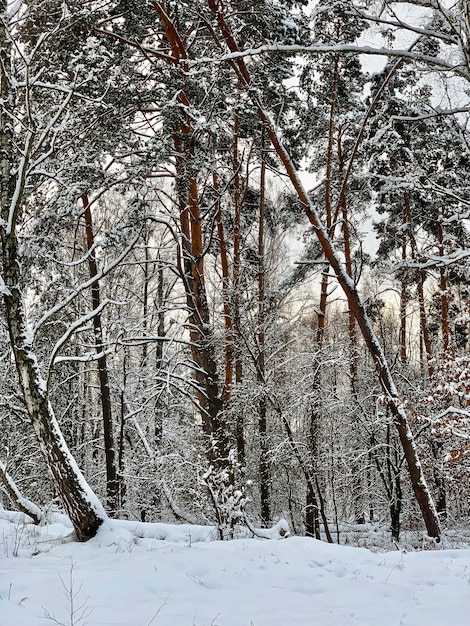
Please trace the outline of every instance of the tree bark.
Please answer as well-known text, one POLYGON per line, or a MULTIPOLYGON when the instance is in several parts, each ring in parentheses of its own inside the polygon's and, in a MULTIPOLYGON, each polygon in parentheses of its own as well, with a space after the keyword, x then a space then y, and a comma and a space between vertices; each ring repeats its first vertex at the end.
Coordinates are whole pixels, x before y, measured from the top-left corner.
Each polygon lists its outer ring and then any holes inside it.
POLYGON ((269 451, 267 436, 267 404, 265 387, 266 379, 266 365, 265 361, 266 339, 265 327, 266 323, 265 314, 265 240, 264 231, 265 209, 266 166, 264 152, 264 132, 262 129, 261 150, 261 168, 258 225, 258 333, 257 377, 257 381, 260 388, 260 397, 258 403, 258 430, 260 445, 259 472, 260 476, 261 514, 262 523, 266 526, 269 524, 271 516, 270 509, 270 493, 269 484, 270 478, 268 457, 269 451))
MULTIPOLYGON (((208 305, 205 281, 203 235, 197 176, 197 168, 194 163, 195 157, 192 136, 193 131, 191 118, 187 111, 191 105, 185 93, 182 89, 176 96, 182 112, 174 126, 173 141, 176 152, 176 181, 179 209, 179 216, 182 235, 181 255, 182 275, 184 282, 189 318, 188 322, 195 379, 198 386, 198 403, 200 410, 208 460, 216 467, 226 467, 229 462, 229 436, 224 419, 224 406, 208 305)), ((179 64, 183 73, 188 73, 187 56, 185 45, 163 2, 154 2, 153 5, 163 26, 175 66, 179 64)))
MULTIPOLYGON (((119 508, 119 481, 116 461, 112 408, 108 370, 104 341, 100 309, 101 298, 99 281, 95 280, 91 287, 92 305, 92 310, 98 311, 93 318, 94 340, 97 355, 98 375, 100 387, 100 396, 102 415, 104 446, 106 470, 106 483, 107 505, 109 513, 113 518, 117 513, 119 508)), ((82 201, 84 210, 83 215, 85 223, 87 252, 90 278, 96 278, 98 271, 94 249, 94 230, 90 202, 87 194, 82 194, 82 201)))
POLYGON ((61 431, 48 398, 46 383, 39 373, 39 368, 26 323, 21 293, 18 287, 20 279, 16 237, 12 235, 6 237, 2 228, 2 243, 3 277, 8 293, 4 293, 4 301, 10 338, 25 405, 42 451, 64 507, 71 520, 79 540, 86 540, 94 536, 106 515, 99 502, 86 482, 68 448, 61 431))

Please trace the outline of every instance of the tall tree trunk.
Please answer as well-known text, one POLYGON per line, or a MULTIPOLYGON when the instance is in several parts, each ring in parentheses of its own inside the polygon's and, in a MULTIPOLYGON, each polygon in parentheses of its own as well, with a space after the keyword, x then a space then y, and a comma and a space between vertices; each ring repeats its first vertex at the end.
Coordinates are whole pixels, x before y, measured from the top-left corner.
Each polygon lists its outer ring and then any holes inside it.
MULTIPOLYGON (((233 302, 232 314, 233 318, 234 340, 235 384, 240 385, 242 381, 243 371, 241 349, 241 328, 240 305, 241 247, 240 248, 241 226, 242 194, 240 171, 239 140, 239 115, 235 113, 233 127, 233 145, 232 166, 234 177, 234 191, 233 200, 234 208, 233 245, 233 275, 232 280, 233 302)), ((237 459, 240 467, 244 468, 246 464, 244 417, 240 410, 237 415, 236 427, 237 459)))
MULTIPOLYGON (((226 466, 228 457, 228 434, 223 421, 223 404, 220 385, 205 285, 204 262, 204 253, 201 224, 201 217, 198 199, 197 181, 193 177, 189 182, 189 197, 180 194, 180 221, 183 238, 182 253, 187 307, 189 311, 189 330, 191 342, 191 352, 194 365, 194 375, 199 387, 198 398, 209 461, 216 466, 226 466)), ((178 175, 184 180, 187 176, 187 169, 192 157, 186 153, 187 162, 179 162, 178 167, 178 175)))
MULTIPOLYGON (((265 127, 272 144, 287 173, 310 222, 313 227, 326 258, 329 262, 348 300, 350 308, 353 312, 366 344, 374 362, 378 376, 394 420, 407 463, 412 487, 429 535, 440 541, 441 533, 438 515, 424 475, 404 404, 398 393, 388 364, 379 342, 374 332, 357 289, 344 267, 329 235, 322 222, 301 181, 290 157, 279 138, 272 122, 261 101, 251 88, 251 78, 243 58, 239 57, 230 62, 236 72, 240 82, 248 94, 257 110, 258 115, 265 127)), ((208 0, 208 4, 216 19, 218 27, 230 51, 236 53, 239 49, 222 12, 222 7, 214 0, 208 0)))
MULTIPOLYGON (((442 342, 442 349, 444 353, 447 351, 450 346, 451 335, 449 317, 449 299, 447 275, 447 269, 443 264, 439 269, 439 293, 441 305, 441 320, 442 342)), ((444 233, 442 223, 443 216, 441 211, 439 211, 437 227, 438 248, 440 257, 444 257, 445 253, 444 238, 444 233)))
MULTIPOLYGON (((421 268, 417 267, 415 271, 415 279, 417 288, 421 338, 423 342, 426 354, 426 362, 429 378, 433 378, 434 368, 432 363, 433 351, 430 337, 425 304, 424 284, 426 276, 424 272, 421 268)), ((417 243, 414 234, 409 193, 405 191, 404 200, 404 205, 406 213, 406 220, 410 243, 411 251, 411 256, 413 263, 417 264, 419 260, 418 255, 417 243)))
POLYGON ((11 39, 7 29, 7 0, 0 0, 0 96, 0 232, 2 251, 2 275, 0 281, 0 288, 3 298, 10 340, 26 409, 62 504, 70 518, 78 538, 82 541, 94 536, 106 515, 99 501, 85 480, 67 446, 49 400, 48 383, 42 378, 33 345, 33 339, 27 324, 22 292, 20 286, 23 282, 16 230, 18 213, 23 199, 26 180, 26 171, 33 131, 26 131, 28 135, 25 148, 19 165, 15 167, 13 156, 15 142, 11 120, 15 118, 14 105, 11 89, 12 81, 8 73, 11 67, 11 39))
MULTIPOLYGON (((415 274, 415 279, 417 287, 419 309, 421 345, 424 345, 426 365, 428 378, 432 382, 434 374, 433 356, 433 352, 427 320, 424 291, 425 273, 421 268, 416 267, 415 274)), ((430 438, 431 451, 435 461, 433 469, 433 474, 435 485, 435 493, 437 494, 436 507, 441 519, 445 519, 447 514, 446 508, 447 504, 445 482, 438 468, 440 452, 442 445, 431 433, 430 438)), ((414 234, 412 219, 411 205, 409 193, 405 190, 404 199, 404 205, 406 213, 406 219, 407 229, 409 236, 411 252, 411 259, 417 266, 418 260, 417 243, 414 234)))
MULTIPOLYGON (((156 348, 156 371, 159 372, 163 366, 163 352, 164 338, 166 334, 165 326, 164 293, 164 271, 162 266, 159 266, 157 272, 157 304, 158 308, 157 319, 157 334, 158 336, 156 348)), ((161 444, 163 435, 163 419, 164 409, 159 396, 155 410, 155 422, 154 426, 155 442, 157 446, 161 444)))
MULTIPOLYGON (((315 477, 315 485, 308 485, 306 496, 306 535, 319 537, 319 509, 316 505, 317 500, 315 489, 319 484, 316 468, 318 449, 317 441, 318 433, 318 424, 321 418, 320 398, 322 366, 322 351, 325 334, 330 279, 329 274, 329 264, 326 263, 321 275, 321 279, 319 305, 317 311, 316 346, 317 356, 313 364, 314 368, 313 390, 314 402, 310 412, 309 438, 311 461, 311 472, 315 477)), ((332 184, 334 145, 336 106, 338 94, 339 64, 339 56, 335 55, 333 67, 333 77, 331 91, 326 159, 326 168, 324 202, 326 227, 331 236, 334 237, 334 232, 332 204, 332 184)))
MULTIPOLYGON (((179 119, 175 124, 173 138, 176 154, 176 181, 179 209, 180 225, 182 234, 181 257, 182 272, 189 315, 188 325, 191 343, 191 353, 194 366, 194 377, 198 386, 198 399, 206 445, 207 460, 216 467, 226 467, 229 462, 229 434, 224 419, 224 406, 214 343, 205 283, 203 235, 197 176, 198 172, 194 157, 193 131, 191 118, 187 111, 191 105, 185 92, 180 90, 177 99, 182 111, 179 119)), ((157 13, 164 29, 175 67, 179 65, 183 73, 189 73, 185 44, 169 15, 165 2, 154 2, 153 6, 157 13)))
MULTIPOLYGON (((346 188, 343 184, 341 188, 335 216, 335 223, 341 212, 341 226, 343 235, 344 247, 345 268, 348 275, 355 282, 353 267, 351 233, 348 205, 346 195, 346 188)), ((358 392, 358 360, 357 337, 357 330, 355 317, 353 311, 349 308, 348 316, 349 358, 350 388, 356 407, 361 407, 358 392)), ((352 494, 354 510, 354 514, 356 523, 361 523, 364 519, 364 508, 361 501, 362 499, 361 477, 359 465, 357 461, 353 459, 351 463, 352 482, 353 482, 352 494)), ((339 129, 337 139, 338 170, 341 176, 344 176, 345 170, 345 165, 343 147, 343 131, 339 129)), ((353 417, 357 429, 357 425, 356 412, 353 417)))
MULTIPOLYGON (((350 388, 356 407, 360 407, 358 384, 358 357, 357 342, 356 321, 353 311, 349 308, 348 313, 349 360, 350 388)), ((341 193, 339 205, 341 209, 342 217, 342 226, 344 245, 345 268, 352 281, 354 281, 352 255, 351 238, 348 209, 344 188, 341 193)), ((360 523, 364 518, 364 508, 361 501, 362 500, 361 475, 358 460, 352 459, 351 463, 352 483, 352 493, 354 509, 354 514, 356 523, 360 523)), ((358 424, 357 415, 354 411, 353 418, 357 430, 358 424)), ((339 151, 340 171, 343 171, 342 164, 341 151, 339 151)))
POLYGON ((267 435, 267 403, 265 386, 266 382, 265 359, 266 341, 265 326, 266 322, 265 315, 265 238, 264 233, 265 211, 266 165, 264 151, 264 132, 262 129, 261 148, 261 163, 258 229, 258 344, 257 367, 257 381, 260 388, 260 397, 258 403, 258 429, 260 444, 259 470, 260 476, 261 518, 264 525, 269 523, 271 516, 270 512, 269 465, 268 459, 269 449, 267 435))
POLYGON ((222 293, 225 331, 225 339, 224 343, 225 353, 225 376, 223 392, 222 396, 224 404, 228 404, 231 397, 233 382, 234 341, 233 317, 230 299, 230 278, 228 254, 223 221, 222 220, 222 209, 219 194, 219 186, 217 172, 213 171, 213 187, 217 195, 217 199, 214 205, 216 225, 222 276, 222 293))
MULTIPOLYGON (((99 280, 95 280, 91 286, 92 310, 97 311, 93 318, 94 340, 97 355, 98 375, 100 387, 100 398, 102 415, 104 446, 106 470, 106 483, 107 505, 109 513, 112 517, 117 514, 119 507, 119 481, 116 460, 111 398, 107 360, 104 342, 100 308, 101 301, 99 280)), ((90 201, 87 194, 82 194, 82 201, 84 210, 83 214, 85 223, 87 252, 90 278, 96 278, 98 271, 94 249, 94 232, 90 201)))

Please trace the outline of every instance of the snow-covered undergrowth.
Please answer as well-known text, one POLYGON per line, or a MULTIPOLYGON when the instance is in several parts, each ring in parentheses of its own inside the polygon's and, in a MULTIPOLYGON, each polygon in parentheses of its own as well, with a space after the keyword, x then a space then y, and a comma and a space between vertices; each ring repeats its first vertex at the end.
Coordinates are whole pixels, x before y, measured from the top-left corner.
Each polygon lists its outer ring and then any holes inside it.
POLYGON ((222 542, 213 540, 214 528, 198 526, 178 526, 108 521, 93 540, 83 544, 73 542, 71 526, 66 518, 57 515, 47 524, 38 527, 24 523, 23 515, 0 512, 0 626, 46 626, 53 623, 68 626, 312 626, 399 626, 468 626, 470 611, 470 551, 441 549, 429 551, 375 553, 362 548, 332 545, 306 538, 294 537, 279 540, 246 538, 222 542))

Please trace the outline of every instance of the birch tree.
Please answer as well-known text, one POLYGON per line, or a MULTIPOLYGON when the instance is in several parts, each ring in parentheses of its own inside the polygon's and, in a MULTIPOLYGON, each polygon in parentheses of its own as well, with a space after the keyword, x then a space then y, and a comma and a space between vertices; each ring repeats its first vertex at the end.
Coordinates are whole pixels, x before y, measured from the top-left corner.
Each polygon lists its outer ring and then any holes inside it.
MULTIPOLYGON (((33 183, 39 177, 45 159, 53 144, 58 125, 65 115, 73 93, 73 85, 57 91, 58 101, 49 116, 39 115, 35 106, 38 93, 47 86, 41 85, 35 61, 41 50, 41 37, 30 50, 23 49, 17 37, 16 25, 22 18, 22 6, 17 4, 10 10, 5 1, 0 6, 0 60, 1 82, 0 154, 1 158, 0 231, 2 250, 1 278, 0 283, 11 346, 26 409, 51 475, 65 509, 69 515, 79 540, 85 540, 95 535, 99 526, 106 517, 103 507, 88 485, 70 452, 61 431, 49 399, 50 385, 50 372, 42 372, 35 351, 35 330, 29 322, 25 307, 26 301, 21 256, 21 228, 25 199, 33 183)), ((53 33, 47 31, 42 40, 53 33)))

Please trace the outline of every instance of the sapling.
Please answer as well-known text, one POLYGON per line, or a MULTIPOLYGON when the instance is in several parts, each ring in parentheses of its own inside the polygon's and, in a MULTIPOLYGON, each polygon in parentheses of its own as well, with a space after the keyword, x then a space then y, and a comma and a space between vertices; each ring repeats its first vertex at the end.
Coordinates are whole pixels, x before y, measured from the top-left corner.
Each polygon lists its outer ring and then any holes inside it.
POLYGON ((62 621, 56 618, 55 614, 51 614, 47 609, 44 609, 44 618, 59 626, 85 626, 88 624, 87 619, 91 614, 93 610, 88 604, 88 597, 77 606, 77 598, 82 589, 82 584, 76 589, 74 577, 74 563, 72 559, 69 571, 69 578, 66 583, 59 572, 59 577, 64 591, 64 595, 68 603, 69 609, 68 620, 62 621))

